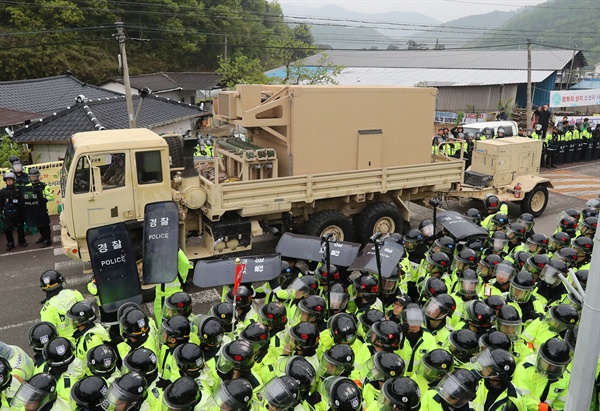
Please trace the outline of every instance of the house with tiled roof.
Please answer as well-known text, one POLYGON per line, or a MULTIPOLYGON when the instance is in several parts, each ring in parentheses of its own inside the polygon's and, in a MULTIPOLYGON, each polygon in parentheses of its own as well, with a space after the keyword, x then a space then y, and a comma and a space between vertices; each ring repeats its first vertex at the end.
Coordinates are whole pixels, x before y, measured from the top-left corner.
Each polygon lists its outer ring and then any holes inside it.
MULTIPOLYGON (((139 92, 145 88, 150 89, 152 93, 168 99, 195 104, 197 104, 210 98, 210 92, 217 87, 222 78, 222 75, 214 72, 160 72, 135 76, 130 76, 130 84, 134 93, 139 92)), ((99 86, 106 89, 121 93, 125 93, 125 88, 122 77, 103 82, 99 86)))
MULTIPOLYGON (((74 97, 67 106, 48 114, 16 131, 13 136, 13 140, 19 143, 27 144, 31 152, 31 160, 35 163, 53 161, 62 159, 72 134, 79 132, 96 130, 98 124, 107 129, 116 129, 129 128, 129 124, 125 96, 114 93, 111 97, 91 98, 82 95, 76 102, 74 97)), ((199 119, 211 115, 197 106, 163 98, 151 94, 144 98, 140 105, 141 96, 133 95, 133 105, 137 114, 137 126, 150 129, 159 134, 172 132, 182 134, 195 129, 199 119)))

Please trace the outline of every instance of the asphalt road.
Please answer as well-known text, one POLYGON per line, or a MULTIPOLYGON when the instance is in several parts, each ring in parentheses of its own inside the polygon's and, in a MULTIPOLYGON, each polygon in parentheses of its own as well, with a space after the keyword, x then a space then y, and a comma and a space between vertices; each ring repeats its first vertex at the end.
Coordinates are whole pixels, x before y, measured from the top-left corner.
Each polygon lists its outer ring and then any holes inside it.
MULTIPOLYGON (((65 275, 69 287, 77 289, 90 298, 86 291, 87 276, 83 276, 80 264, 66 257, 62 252, 58 238, 58 217, 52 217, 55 240, 53 246, 42 250, 34 243, 38 235, 28 235, 29 246, 25 248, 16 247, 10 254, 3 252, 5 246, 4 239, 0 240, 0 341, 27 348, 27 330, 39 319, 40 301, 45 297, 39 287, 39 275, 47 269, 56 269, 65 275)), ((553 233, 561 211, 570 207, 581 209, 587 199, 598 196, 600 192, 600 162, 589 163, 549 170, 544 169, 542 173, 550 178, 556 188, 551 191, 549 202, 545 214, 536 220, 535 231, 549 234, 553 233)), ((205 313, 212 304, 220 298, 218 290, 201 290, 192 286, 189 290, 194 300, 194 313, 205 313)), ((253 254, 259 254, 272 252, 277 239, 268 235, 256 244, 253 254)), ((443 206, 449 210, 463 211, 471 207, 482 209, 481 203, 474 201, 451 201, 443 206)), ((432 211, 411 203, 412 221, 414 225, 424 218, 431 218, 432 211)), ((509 207, 511 219, 516 219, 520 214, 520 208, 512 203, 509 207)), ((147 304, 150 310, 152 304, 147 304)))

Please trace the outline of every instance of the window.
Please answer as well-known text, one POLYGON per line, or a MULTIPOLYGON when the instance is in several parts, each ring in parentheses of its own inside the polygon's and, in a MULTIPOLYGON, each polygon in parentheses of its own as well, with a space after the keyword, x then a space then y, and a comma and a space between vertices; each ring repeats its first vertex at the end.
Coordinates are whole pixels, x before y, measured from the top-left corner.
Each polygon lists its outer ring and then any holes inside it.
POLYGON ((112 153, 110 154, 96 155, 91 157, 92 164, 96 167, 100 167, 100 172, 103 190, 112 189, 125 186, 126 169, 125 162, 125 153, 112 153))
POLYGON ((136 152, 136 162, 137 168, 138 184, 144 184, 161 183, 163 180, 161 162, 160 151, 145 151, 145 152, 136 152))
POLYGON ((88 193, 90 188, 90 167, 89 162, 87 157, 84 156, 79 158, 75 172, 73 187, 73 193, 76 194, 84 193, 88 193))

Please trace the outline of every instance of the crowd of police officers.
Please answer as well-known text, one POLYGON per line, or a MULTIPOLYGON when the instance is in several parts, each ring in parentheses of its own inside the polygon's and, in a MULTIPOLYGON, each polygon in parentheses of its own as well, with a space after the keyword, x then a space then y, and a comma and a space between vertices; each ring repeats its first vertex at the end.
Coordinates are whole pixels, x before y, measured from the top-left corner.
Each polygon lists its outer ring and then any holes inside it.
POLYGON ((38 230, 40 236, 36 243, 44 247, 52 246, 50 220, 47 209, 47 203, 54 201, 54 196, 48 186, 40 180, 40 172, 38 168, 33 167, 26 171, 18 157, 13 155, 9 159, 11 166, 10 171, 5 172, 3 176, 5 187, 0 190, 0 222, 6 237, 6 252, 15 248, 14 233, 16 229, 18 244, 22 247, 28 246, 25 236, 25 224, 28 228, 38 230))
MULTIPOLYGON (((530 138, 543 141, 543 148, 540 167, 555 168, 560 165, 600 159, 600 122, 593 128, 588 119, 571 124, 566 116, 550 131, 540 123, 536 123, 534 129, 519 130, 518 136, 530 138)), ((432 141, 432 153, 446 154, 450 156, 459 157, 462 149, 467 168, 470 164, 475 141, 505 137, 505 131, 503 127, 499 127, 495 133, 493 129, 488 128, 476 133, 469 132, 464 133, 463 126, 459 125, 451 129, 445 128, 439 128, 432 141), (451 143, 440 146, 439 143, 451 143)))
MULTIPOLYGON (((582 210, 568 209, 562 213, 555 233, 549 236, 535 231, 534 216, 525 213, 511 223, 505 206, 493 194, 484 200, 488 214, 483 217, 477 209, 469 209, 464 216, 490 233, 461 243, 444 230, 437 232, 429 219, 403 236, 395 234, 381 241, 402 243, 406 254, 389 277, 378 279, 374 272, 350 272, 326 263, 297 261, 283 256, 282 273, 274 280, 260 286, 243 283, 234 295, 232 288, 223 290, 223 298, 205 314, 194 313, 192 298, 183 290, 191 265, 180 250, 178 280, 157 291, 155 309, 151 316, 133 302, 119 307, 116 326, 110 327, 98 317, 95 304, 67 286, 62 274, 50 269, 40 276, 40 287, 45 292, 40 322, 32 326, 28 335, 33 358, 21 348, 0 343, 0 410, 292 410, 511 411, 563 410, 565 402, 582 305, 581 296, 565 286, 559 278, 573 269, 579 284, 585 290, 600 206, 600 199, 591 199, 582 210)), ((590 410, 598 410, 599 379, 590 410)), ((95 294, 93 281, 87 287, 95 294)))

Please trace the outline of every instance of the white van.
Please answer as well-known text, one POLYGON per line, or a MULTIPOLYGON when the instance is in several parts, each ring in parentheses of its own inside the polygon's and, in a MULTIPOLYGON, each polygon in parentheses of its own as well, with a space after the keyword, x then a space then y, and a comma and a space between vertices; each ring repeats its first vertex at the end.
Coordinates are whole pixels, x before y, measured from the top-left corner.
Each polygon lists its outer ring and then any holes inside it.
POLYGON ((493 134, 497 136, 497 131, 499 127, 503 127, 505 137, 518 136, 518 124, 514 121, 492 121, 490 122, 472 123, 464 125, 463 128, 465 134, 469 132, 475 133, 479 131, 479 132, 483 132, 484 129, 493 129, 493 134))

